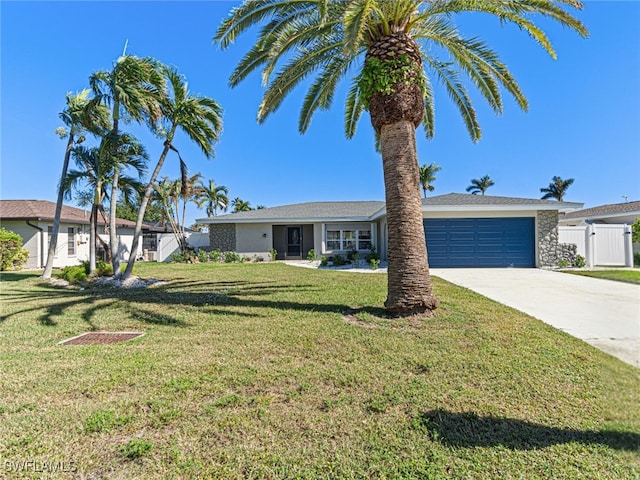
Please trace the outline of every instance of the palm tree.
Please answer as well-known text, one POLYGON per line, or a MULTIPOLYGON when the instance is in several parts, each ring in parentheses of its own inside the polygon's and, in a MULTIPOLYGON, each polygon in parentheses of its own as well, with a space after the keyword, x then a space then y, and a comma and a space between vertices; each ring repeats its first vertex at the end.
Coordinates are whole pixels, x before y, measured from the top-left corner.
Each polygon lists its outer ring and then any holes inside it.
MULTIPOLYGON (((113 158, 117 158, 117 151, 120 147, 119 142, 120 135, 119 124, 121 116, 137 122, 146 121, 150 124, 154 124, 160 116, 160 102, 164 96, 165 84, 163 76, 159 73, 156 60, 123 55, 117 59, 110 71, 98 71, 90 76, 90 83, 95 95, 95 102, 110 106, 112 110, 112 128, 107 136, 105 145, 111 149, 113 158)), ((111 212, 115 212, 119 179, 119 167, 117 161, 114 165, 114 175, 112 181, 111 212)), ((110 215, 110 243, 114 252, 118 251, 115 215, 110 215)), ((120 277, 119 262, 119 255, 112 255, 114 276, 120 277)), ((135 250, 129 255, 135 257, 135 250)))
MULTIPOLYGON (((434 134, 434 102, 431 76, 441 81, 459 109, 472 139, 479 140, 481 132, 469 94, 460 76, 461 71, 468 77, 496 112, 502 112, 501 85, 513 96, 520 107, 525 110, 528 104, 517 83, 495 52, 478 38, 464 38, 455 26, 454 15, 470 12, 486 13, 496 16, 504 23, 513 23, 528 33, 555 58, 555 53, 546 35, 531 19, 532 13, 554 19, 586 36, 586 27, 552 0, 479 1, 475 0, 346 0, 340 1, 314 0, 294 2, 286 0, 243 1, 219 27, 213 39, 223 48, 228 48, 240 34, 261 25, 255 45, 247 52, 231 75, 230 86, 236 86, 252 72, 262 67, 262 79, 266 89, 258 110, 258 121, 262 122, 279 107, 286 96, 297 86, 313 77, 303 103, 299 120, 299 132, 306 132, 315 111, 330 108, 339 81, 356 71, 346 100, 345 131, 347 137, 352 137, 363 111, 367 110, 379 141, 384 173, 388 232, 388 293, 385 305, 391 314, 409 314, 430 311, 438 306, 429 275, 419 184, 419 172, 414 130, 423 122, 427 138, 434 134), (446 59, 436 56, 442 52, 446 59)), ((578 8, 582 6, 578 1, 568 0, 569 5, 578 8)))
POLYGON ((555 199, 559 201, 563 201, 563 197, 568 189, 573 183, 575 179, 572 178, 565 180, 558 176, 554 176, 551 182, 548 187, 540 189, 540 192, 545 194, 541 198, 546 200, 551 198, 555 199))
POLYGON ((203 183, 202 182, 198 189, 198 207, 201 208, 206 204, 206 212, 208 217, 216 216, 218 208, 222 211, 227 211, 229 205, 228 190, 227 186, 219 186, 215 184, 214 180, 209 180, 208 186, 203 183))
MULTIPOLYGON (((110 189, 108 187, 113 180, 114 171, 113 162, 109 155, 105 155, 105 149, 95 147, 89 148, 80 146, 74 148, 72 153, 78 168, 69 171, 62 183, 67 199, 71 197, 72 189, 77 188, 82 185, 88 187, 87 196, 92 198, 91 204, 90 225, 90 274, 96 270, 96 250, 98 238, 97 231, 98 214, 105 211, 103 207, 105 200, 109 198, 110 189)), ((125 196, 130 196, 136 191, 141 189, 142 185, 135 179, 123 174, 120 178, 119 187, 125 196)), ((137 169, 141 166, 136 158, 131 158, 131 166, 137 169)), ((111 258, 118 252, 113 248, 114 243, 110 243, 111 258)))
POLYGON ((475 195, 479 193, 484 197, 486 190, 490 187, 494 185, 494 181, 490 179, 489 175, 485 175, 479 179, 472 179, 470 184, 466 189, 466 191, 471 193, 475 195))
POLYGON ((249 202, 245 201, 238 197, 237 197, 232 201, 233 209, 233 213, 249 211, 252 210, 252 209, 249 202))
POLYGON ((424 165, 420 167, 420 183, 422 187, 424 194, 424 198, 427 198, 427 191, 432 192, 435 188, 432 184, 436 179, 435 174, 442 169, 440 166, 435 164, 434 162, 429 165, 424 165))
MULTIPOLYGON (((217 142, 222 129, 222 110, 219 104, 212 98, 190 94, 185 78, 173 68, 162 66, 161 69, 168 82, 171 90, 161 103, 162 113, 162 128, 160 132, 164 138, 164 147, 147 185, 141 204, 135 228, 132 247, 132 252, 136 251, 138 247, 146 208, 155 186, 157 178, 170 149, 175 151, 178 155, 180 161, 183 179, 186 175, 186 167, 173 143, 175 135, 178 129, 182 130, 202 151, 207 158, 212 158, 215 152, 213 146, 217 142)), ((125 279, 131 276, 136 257, 132 255, 129 259, 124 275, 125 279)))
MULTIPOLYGON (((128 167, 134 168, 139 178, 146 173, 146 167, 148 160, 148 155, 143 145, 132 135, 125 133, 115 137, 108 135, 104 138, 102 148, 103 154, 109 157, 113 172, 111 183, 110 206, 110 242, 112 254, 112 265, 115 278, 120 276, 120 264, 119 243, 116 230, 116 216, 118 192, 121 188, 126 202, 134 194, 129 185, 121 184, 120 179, 120 172, 128 167), (109 144, 115 140, 116 145, 109 144)), ((141 191, 143 187, 139 186, 137 188, 141 191)), ((129 254, 135 256, 133 251, 129 254)))
POLYGON ((59 115, 66 127, 61 127, 56 130, 60 137, 68 139, 64 157, 57 198, 52 230, 49 240, 49 245, 47 259, 42 278, 47 279, 51 277, 56 248, 64 196, 62 183, 67 174, 71 153, 74 146, 81 144, 84 140, 83 132, 88 131, 95 134, 108 130, 109 118, 109 112, 103 108, 95 108, 89 99, 90 90, 86 89, 76 94, 66 93, 66 108, 59 115))
POLYGON ((183 178, 180 181, 180 200, 182 200, 182 217, 180 222, 182 243, 181 244, 182 251, 186 251, 187 247, 185 227, 186 207, 187 203, 191 201, 198 204, 199 190, 199 185, 202 180, 202 176, 199 172, 189 177, 183 174, 183 178))

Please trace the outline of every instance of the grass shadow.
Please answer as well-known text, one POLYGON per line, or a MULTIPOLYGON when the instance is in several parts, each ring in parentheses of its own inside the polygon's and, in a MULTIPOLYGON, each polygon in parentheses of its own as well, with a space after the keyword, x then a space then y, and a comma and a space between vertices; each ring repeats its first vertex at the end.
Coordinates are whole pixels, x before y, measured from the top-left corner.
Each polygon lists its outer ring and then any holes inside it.
POLYGON ((36 313, 41 324, 49 326, 56 326, 56 319, 61 317, 71 308, 82 308, 80 315, 93 331, 97 329, 94 320, 104 308, 119 307, 134 320, 149 324, 183 327, 189 324, 169 313, 173 307, 204 307, 212 315, 221 314, 242 317, 253 317, 257 315, 231 309, 232 307, 244 309, 255 308, 267 308, 321 313, 328 312, 340 313, 349 307, 341 304, 308 303, 283 300, 271 300, 264 297, 290 292, 293 288, 297 292, 315 289, 312 285, 299 285, 277 284, 271 282, 221 281, 190 281, 183 278, 144 288, 123 288, 88 285, 84 290, 72 290, 51 284, 43 285, 37 293, 15 291, 2 297, 8 302, 22 302, 27 298, 31 300, 44 300, 46 305, 30 305, 0 317, 0 322, 18 314, 36 313), (170 307, 160 313, 148 307, 154 304, 170 307))
POLYGON ((441 409, 437 409, 423 413, 417 419, 417 424, 426 429, 439 441, 449 446, 470 448, 477 447, 495 447, 500 446, 514 450, 529 450, 543 448, 558 444, 577 443, 588 445, 603 445, 617 450, 640 451, 640 433, 613 431, 587 431, 568 428, 551 427, 517 419, 492 416, 479 416, 474 413, 463 413, 451 412, 441 409))
POLYGON ((23 273, 11 272, 0 272, 0 282, 13 282, 22 281, 26 279, 30 279, 37 278, 42 275, 39 273, 27 273, 21 272, 23 273))

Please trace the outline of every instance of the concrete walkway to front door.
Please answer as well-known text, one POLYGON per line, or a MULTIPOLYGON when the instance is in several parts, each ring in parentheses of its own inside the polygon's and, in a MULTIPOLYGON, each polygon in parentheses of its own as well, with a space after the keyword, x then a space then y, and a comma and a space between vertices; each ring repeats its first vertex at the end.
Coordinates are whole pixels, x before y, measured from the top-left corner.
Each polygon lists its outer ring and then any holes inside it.
POLYGON ((431 274, 479 293, 487 297, 526 313, 574 336, 636 367, 640 367, 640 285, 636 285, 537 269, 452 269, 430 269, 431 274))

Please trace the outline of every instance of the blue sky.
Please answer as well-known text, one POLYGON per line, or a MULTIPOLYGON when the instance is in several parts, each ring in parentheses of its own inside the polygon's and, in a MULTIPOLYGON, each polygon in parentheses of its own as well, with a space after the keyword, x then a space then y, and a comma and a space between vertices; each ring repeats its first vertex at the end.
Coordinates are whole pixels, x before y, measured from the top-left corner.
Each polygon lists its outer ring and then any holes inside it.
MULTIPOLYGON (((224 108, 224 130, 213 160, 208 160, 183 137, 174 142, 193 172, 229 188, 230 196, 269 206, 309 201, 338 200, 384 200, 381 159, 375 150, 368 114, 362 117, 355 139, 345 140, 343 129, 345 83, 336 96, 331 111, 317 113, 306 135, 298 134, 297 121, 304 90, 297 91, 261 126, 255 120, 262 93, 259 75, 255 74, 234 90, 226 86, 230 73, 252 42, 251 36, 243 37, 226 52, 212 44, 213 33, 236 2, 108 1, 0 1, 1 30, 1 170, 0 199, 55 199, 65 143, 54 134, 67 92, 86 89, 91 72, 110 68, 128 39, 128 54, 153 57, 177 67, 187 78, 192 92, 215 98, 224 108)), ((435 162, 441 166, 433 195, 465 191, 471 179, 488 174, 496 182, 487 194, 536 198, 554 175, 576 179, 564 200, 584 202, 586 207, 640 199, 640 1, 586 1, 584 11, 575 13, 591 31, 587 40, 550 22, 542 22, 559 55, 555 62, 523 32, 489 18, 471 16, 456 20, 465 35, 482 37, 498 52, 520 84, 531 105, 527 114, 505 95, 505 114, 496 117, 475 91, 473 95, 484 138, 476 145, 469 139, 460 116, 442 88, 436 87, 436 137, 428 142, 418 130, 419 164, 435 162)), ((154 164, 162 148, 161 142, 136 126, 130 128, 145 144, 154 164)), ((178 177, 177 158, 171 158, 160 175, 178 177)), ((206 214, 190 206, 187 223, 206 214)))

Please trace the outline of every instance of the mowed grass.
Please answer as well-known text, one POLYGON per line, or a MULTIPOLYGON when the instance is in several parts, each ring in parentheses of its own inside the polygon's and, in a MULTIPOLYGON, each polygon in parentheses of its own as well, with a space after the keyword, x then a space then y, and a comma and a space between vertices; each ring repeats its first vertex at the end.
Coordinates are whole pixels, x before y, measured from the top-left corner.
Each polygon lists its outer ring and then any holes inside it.
POLYGON ((625 269, 613 269, 609 270, 571 270, 563 271, 564 273, 568 273, 596 278, 611 280, 635 284, 640 284, 640 269, 629 270, 625 269))
POLYGON ((381 308, 386 294, 386 275, 308 270, 280 264, 198 265, 139 264, 136 275, 167 280, 165 284, 137 290, 59 288, 38 281, 37 273, 2 274, 0 338, 0 477, 135 479, 256 478, 551 479, 640 479, 640 371, 530 317, 434 277, 435 290, 442 303, 433 319, 385 319, 381 308), (90 330, 144 331, 146 335, 134 341, 106 346, 57 346, 57 342, 90 330), (75 471, 54 473, 18 467, 24 461, 47 462, 75 471))

